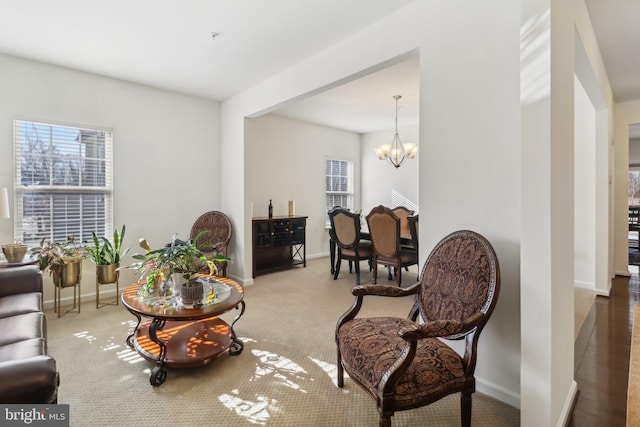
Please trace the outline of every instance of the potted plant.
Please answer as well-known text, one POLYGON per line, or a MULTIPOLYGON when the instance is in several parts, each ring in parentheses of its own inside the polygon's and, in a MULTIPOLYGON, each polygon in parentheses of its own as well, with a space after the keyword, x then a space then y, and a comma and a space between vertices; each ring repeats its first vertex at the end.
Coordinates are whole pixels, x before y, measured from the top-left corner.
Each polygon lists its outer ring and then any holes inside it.
POLYGON ((140 245, 147 253, 133 255, 134 259, 141 260, 136 266, 138 272, 147 276, 147 290, 158 284, 165 295, 173 283, 178 287, 182 296, 183 302, 192 303, 202 299, 203 287, 196 274, 205 267, 211 275, 215 275, 217 271, 216 262, 230 262, 229 258, 222 255, 205 256, 197 246, 198 239, 207 232, 203 231, 192 239, 186 240, 179 239, 174 235, 170 244, 158 249, 152 250, 145 238, 140 239, 140 245))
POLYGON ((85 249, 96 266, 97 279, 99 284, 105 284, 117 282, 118 277, 118 271, 121 259, 126 255, 130 248, 122 249, 122 243, 125 235, 126 229, 124 224, 120 231, 115 227, 111 241, 105 237, 98 238, 95 232, 92 232, 92 244, 86 246, 85 249))
POLYGON ((52 277, 55 285, 59 287, 63 287, 72 286, 79 283, 81 276, 81 262, 85 257, 85 252, 81 245, 76 242, 75 236, 70 235, 64 243, 53 242, 49 241, 45 238, 41 239, 39 246, 31 249, 31 253, 39 257, 38 265, 41 271, 48 271, 52 277))

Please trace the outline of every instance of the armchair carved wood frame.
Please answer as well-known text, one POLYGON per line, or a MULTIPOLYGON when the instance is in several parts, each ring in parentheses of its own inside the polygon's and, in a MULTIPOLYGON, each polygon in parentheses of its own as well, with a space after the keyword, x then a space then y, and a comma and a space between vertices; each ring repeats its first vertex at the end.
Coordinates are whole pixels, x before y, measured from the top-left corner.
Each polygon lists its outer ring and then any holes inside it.
POLYGON ((423 268, 419 282, 406 289, 388 285, 366 285, 354 287, 352 292, 356 298, 352 306, 338 321, 335 336, 337 347, 338 367, 337 378, 339 387, 344 387, 344 371, 376 401, 380 419, 379 426, 391 426, 391 416, 397 411, 412 409, 432 403, 452 393, 461 392, 461 424, 469 427, 471 423, 472 394, 475 390, 475 372, 478 339, 496 304, 500 286, 500 274, 498 260, 491 245, 483 236, 468 230, 461 230, 448 235, 439 242, 430 254, 423 268), (356 318, 365 297, 369 295, 392 297, 414 296, 414 304, 407 318, 380 317, 356 318), (439 338, 454 340, 465 340, 465 351, 462 357, 439 338))
MULTIPOLYGON (((204 230, 208 232, 202 236, 198 242, 198 246, 206 245, 207 249, 198 248, 206 255, 209 256, 213 254, 227 256, 228 246, 232 236, 232 226, 229 217, 225 214, 219 211, 210 211, 201 215, 193 224, 190 233, 190 238, 192 239, 204 230)), ((227 263, 215 261, 220 276, 226 277, 227 263)), ((208 272, 207 266, 203 263, 201 267, 201 272, 208 272)))

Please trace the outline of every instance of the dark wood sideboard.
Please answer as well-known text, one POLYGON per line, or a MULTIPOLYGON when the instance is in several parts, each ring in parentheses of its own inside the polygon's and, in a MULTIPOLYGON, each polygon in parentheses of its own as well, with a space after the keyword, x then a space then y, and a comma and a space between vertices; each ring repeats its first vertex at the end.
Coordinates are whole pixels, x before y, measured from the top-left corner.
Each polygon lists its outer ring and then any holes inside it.
POLYGON ((253 251, 252 274, 254 278, 259 275, 299 266, 306 267, 306 222, 307 216, 281 216, 269 218, 252 218, 252 245, 253 251))

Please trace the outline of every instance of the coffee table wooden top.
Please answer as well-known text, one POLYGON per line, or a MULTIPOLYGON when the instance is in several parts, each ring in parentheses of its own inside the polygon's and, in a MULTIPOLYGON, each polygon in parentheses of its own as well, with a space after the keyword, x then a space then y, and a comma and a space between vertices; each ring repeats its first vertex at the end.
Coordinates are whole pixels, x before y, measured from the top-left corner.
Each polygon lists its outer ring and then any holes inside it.
POLYGON ((172 307, 163 307, 154 305, 144 298, 139 295, 140 288, 145 283, 136 283, 129 286, 123 291, 122 297, 122 301, 126 308, 130 311, 144 317, 177 321, 196 320, 214 317, 226 312, 234 308, 243 300, 244 292, 243 287, 238 283, 230 279, 216 276, 210 276, 214 279, 226 284, 230 289, 230 293, 229 297, 218 303, 203 306, 198 308, 172 307))

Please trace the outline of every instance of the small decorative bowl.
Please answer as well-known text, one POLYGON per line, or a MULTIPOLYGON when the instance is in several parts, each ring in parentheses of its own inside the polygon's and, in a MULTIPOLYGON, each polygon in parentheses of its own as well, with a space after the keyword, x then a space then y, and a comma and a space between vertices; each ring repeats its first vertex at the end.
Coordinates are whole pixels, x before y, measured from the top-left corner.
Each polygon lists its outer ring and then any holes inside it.
POLYGON ((22 244, 6 244, 2 246, 2 250, 6 258, 8 263, 17 263, 23 261, 27 251, 27 246, 22 244))

